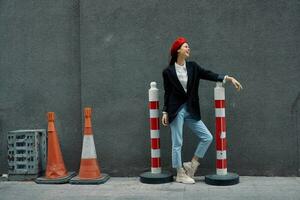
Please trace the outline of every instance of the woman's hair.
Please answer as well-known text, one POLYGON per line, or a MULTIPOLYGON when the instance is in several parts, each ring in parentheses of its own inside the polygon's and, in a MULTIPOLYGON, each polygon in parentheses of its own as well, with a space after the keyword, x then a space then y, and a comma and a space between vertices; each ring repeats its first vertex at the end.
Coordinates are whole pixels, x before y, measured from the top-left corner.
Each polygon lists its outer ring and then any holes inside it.
POLYGON ((175 61, 176 63, 178 56, 178 52, 177 54, 173 55, 172 54, 170 60, 169 65, 171 65, 175 64, 175 61))

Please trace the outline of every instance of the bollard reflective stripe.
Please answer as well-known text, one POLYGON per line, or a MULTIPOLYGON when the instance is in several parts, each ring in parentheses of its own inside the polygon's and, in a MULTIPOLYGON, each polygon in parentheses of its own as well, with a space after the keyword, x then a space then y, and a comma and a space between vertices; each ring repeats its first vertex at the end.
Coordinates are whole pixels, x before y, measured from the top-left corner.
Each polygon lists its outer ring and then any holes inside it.
POLYGON ((159 130, 150 130, 151 138, 152 139, 159 138, 159 130))
POLYGON ((156 82, 151 82, 149 92, 149 117, 150 125, 151 145, 151 172, 154 173, 161 173, 161 168, 160 149, 160 139, 159 132, 160 128, 159 113, 159 99, 158 90, 156 84, 156 82))

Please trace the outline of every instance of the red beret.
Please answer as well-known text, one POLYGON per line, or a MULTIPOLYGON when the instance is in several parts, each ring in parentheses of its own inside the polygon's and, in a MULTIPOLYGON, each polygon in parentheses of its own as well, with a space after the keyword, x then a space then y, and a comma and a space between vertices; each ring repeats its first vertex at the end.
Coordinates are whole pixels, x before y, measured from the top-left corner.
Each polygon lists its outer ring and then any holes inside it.
POLYGON ((182 44, 187 43, 187 41, 184 37, 180 37, 176 39, 172 45, 171 50, 171 56, 175 55, 177 54, 177 50, 181 47, 182 44))

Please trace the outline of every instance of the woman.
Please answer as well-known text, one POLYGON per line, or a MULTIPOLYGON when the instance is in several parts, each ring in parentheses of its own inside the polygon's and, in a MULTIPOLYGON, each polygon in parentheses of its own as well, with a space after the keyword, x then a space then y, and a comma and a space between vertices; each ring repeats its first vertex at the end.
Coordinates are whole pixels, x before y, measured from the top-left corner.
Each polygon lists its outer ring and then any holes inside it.
POLYGON ((177 174, 176 181, 178 182, 190 184, 195 183, 193 178, 199 164, 199 159, 203 158, 213 138, 209 131, 201 120, 198 91, 199 80, 202 79, 218 82, 230 82, 235 86, 238 91, 242 88, 241 84, 234 78, 227 75, 226 76, 220 75, 204 69, 194 62, 186 61, 186 60, 190 55, 190 49, 186 39, 181 37, 174 41, 171 48, 171 60, 169 66, 163 70, 164 91, 165 89, 162 123, 165 126, 170 125, 172 136, 172 167, 177 169, 177 174), (183 140, 183 126, 184 122, 200 139, 200 141, 191 162, 182 163, 181 156, 181 151, 183 140))

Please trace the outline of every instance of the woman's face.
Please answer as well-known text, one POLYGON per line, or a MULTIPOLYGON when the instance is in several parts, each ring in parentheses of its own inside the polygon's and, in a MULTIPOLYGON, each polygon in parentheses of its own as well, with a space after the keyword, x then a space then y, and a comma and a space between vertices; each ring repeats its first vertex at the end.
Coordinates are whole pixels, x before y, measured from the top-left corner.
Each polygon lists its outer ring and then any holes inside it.
POLYGON ((178 57, 188 58, 190 55, 190 49, 188 44, 186 43, 184 43, 180 48, 179 50, 178 48, 178 57))

